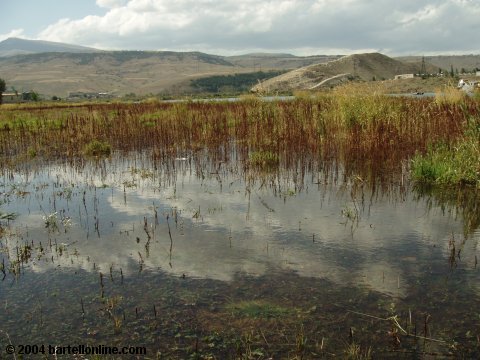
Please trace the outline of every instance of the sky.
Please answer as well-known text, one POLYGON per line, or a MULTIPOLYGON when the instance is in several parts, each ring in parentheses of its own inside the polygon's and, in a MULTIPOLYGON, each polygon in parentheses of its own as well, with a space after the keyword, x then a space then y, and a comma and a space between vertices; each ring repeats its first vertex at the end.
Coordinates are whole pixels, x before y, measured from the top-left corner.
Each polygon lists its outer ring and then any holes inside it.
POLYGON ((11 37, 62 42, 108 50, 153 50, 198 51, 221 55, 230 55, 258 52, 290 53, 297 55, 345 54, 377 51, 389 55, 480 54, 480 0, 21 0, 0 0, 0 41, 11 37))

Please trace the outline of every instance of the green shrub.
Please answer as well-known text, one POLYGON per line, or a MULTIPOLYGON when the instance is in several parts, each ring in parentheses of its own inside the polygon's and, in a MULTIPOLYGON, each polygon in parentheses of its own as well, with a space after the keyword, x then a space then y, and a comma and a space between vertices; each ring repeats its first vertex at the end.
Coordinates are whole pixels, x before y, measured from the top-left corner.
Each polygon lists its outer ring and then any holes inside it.
POLYGON ((454 146, 439 145, 429 148, 425 155, 416 155, 412 161, 412 175, 415 180, 426 183, 446 185, 465 184, 470 184, 480 187, 480 157, 479 144, 477 140, 471 137, 468 137, 460 141, 454 146))
POLYGON ((279 161, 279 159, 278 155, 270 151, 256 151, 249 154, 249 161, 251 165, 262 167, 272 167, 278 165, 279 161))
POLYGON ((84 148, 84 154, 88 156, 109 156, 111 153, 111 146, 109 143, 98 140, 92 140, 91 142, 87 144, 84 148))

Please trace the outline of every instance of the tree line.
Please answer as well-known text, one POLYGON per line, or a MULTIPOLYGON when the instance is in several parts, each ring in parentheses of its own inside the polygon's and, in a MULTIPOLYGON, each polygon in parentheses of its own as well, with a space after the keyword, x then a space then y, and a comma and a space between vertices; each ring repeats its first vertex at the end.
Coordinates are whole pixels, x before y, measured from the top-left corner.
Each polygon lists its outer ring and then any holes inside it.
POLYGON ((231 75, 218 75, 202 78, 191 80, 191 86, 199 92, 214 93, 236 93, 248 91, 260 81, 277 76, 286 72, 284 71, 270 71, 266 72, 260 71, 259 72, 245 73, 239 73, 231 75))

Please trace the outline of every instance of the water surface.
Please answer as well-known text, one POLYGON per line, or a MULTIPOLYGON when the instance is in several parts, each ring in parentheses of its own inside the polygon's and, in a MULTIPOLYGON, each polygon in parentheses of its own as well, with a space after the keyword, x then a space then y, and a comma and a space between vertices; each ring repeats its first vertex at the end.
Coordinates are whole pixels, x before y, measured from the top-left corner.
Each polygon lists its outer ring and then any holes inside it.
POLYGON ((158 353, 170 358, 213 355, 230 358, 245 356, 256 358, 272 356, 291 358, 299 354, 307 358, 342 356, 356 345, 364 355, 370 352, 381 357, 463 354, 478 355, 476 332, 478 328, 479 278, 477 258, 478 229, 465 230, 462 204, 446 203, 418 193, 408 181, 387 188, 375 186, 360 178, 343 178, 341 174, 308 168, 300 177, 293 171, 271 170, 247 175, 237 162, 185 157, 172 159, 168 167, 159 163, 148 153, 115 154, 109 159, 72 162, 32 162, 4 172, 0 180, 2 212, 19 214, 14 221, 2 221, 0 260, 4 265, 0 287, 0 337, 2 344, 28 342, 63 345, 93 344, 146 346, 152 359, 158 353))

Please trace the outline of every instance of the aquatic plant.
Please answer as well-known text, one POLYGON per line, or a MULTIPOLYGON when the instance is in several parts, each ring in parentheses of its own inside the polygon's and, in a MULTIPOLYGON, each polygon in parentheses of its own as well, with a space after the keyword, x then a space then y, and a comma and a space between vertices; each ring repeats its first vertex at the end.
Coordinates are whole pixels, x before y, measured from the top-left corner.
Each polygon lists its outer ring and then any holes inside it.
MULTIPOLYGON (((381 183, 394 182, 404 167, 403 163, 418 154, 425 154, 429 146, 442 142, 450 146, 459 147, 469 126, 469 119, 478 115, 478 103, 468 97, 459 102, 445 102, 440 105, 432 99, 385 96, 385 88, 378 84, 374 87, 366 89, 356 85, 340 87, 332 93, 310 93, 288 101, 263 101, 257 97, 250 96, 236 102, 196 102, 172 103, 160 102, 63 105, 23 106, 5 108, 0 115, 0 153, 6 164, 21 160, 25 153, 33 155, 32 149, 44 159, 72 159, 82 155, 95 156, 109 156, 113 150, 122 152, 152 150, 152 158, 172 170, 176 167, 175 159, 197 160, 202 152, 219 162, 235 158, 244 164, 241 170, 246 173, 257 173, 266 168, 282 168, 293 174, 305 174, 304 167, 315 167, 334 170, 340 163, 346 176, 358 175, 366 179, 379 179, 381 183)), ((197 173, 202 174, 206 170, 199 167, 197 173)), ((302 183, 298 177, 295 182, 302 183)))
POLYGON ((84 154, 90 156, 109 156, 111 153, 111 146, 109 143, 95 139, 85 145, 84 150, 84 154))
POLYGON ((43 218, 45 226, 45 228, 47 228, 49 232, 55 232, 59 230, 59 222, 61 223, 65 231, 66 232, 72 225, 72 221, 70 217, 62 216, 59 221, 58 211, 57 213, 56 211, 49 214, 44 215, 43 218))
POLYGON ((270 151, 255 151, 249 154, 249 161, 251 165, 261 167, 272 167, 279 164, 279 159, 278 155, 270 151))
POLYGON ((10 221, 16 219, 16 217, 19 215, 13 212, 7 213, 0 212, 0 220, 5 220, 10 221))
POLYGON ((463 185, 468 184, 476 187, 480 187, 480 117, 477 115, 467 117, 464 135, 454 141, 450 142, 439 141, 430 145, 425 153, 417 153, 412 162, 412 176, 417 181, 439 185, 463 185))

